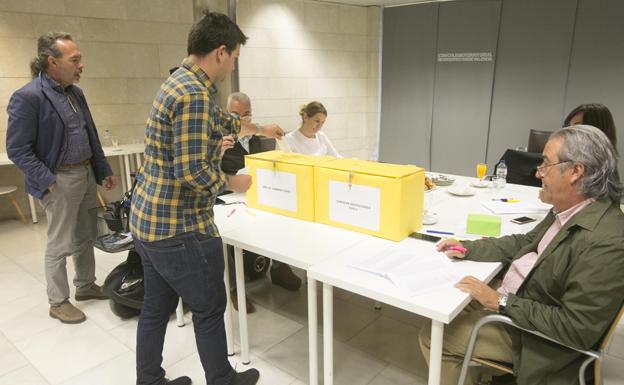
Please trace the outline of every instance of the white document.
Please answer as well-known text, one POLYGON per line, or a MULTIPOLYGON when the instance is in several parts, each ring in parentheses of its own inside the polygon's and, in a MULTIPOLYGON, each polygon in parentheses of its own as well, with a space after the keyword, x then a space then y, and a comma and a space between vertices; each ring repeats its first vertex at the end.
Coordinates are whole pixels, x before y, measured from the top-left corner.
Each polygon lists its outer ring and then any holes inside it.
POLYGON ((494 214, 500 215, 507 214, 539 214, 548 212, 552 206, 536 201, 505 202, 499 201, 485 201, 485 202, 480 203, 494 214))
POLYGON ((248 175, 248 170, 245 166, 244 168, 239 169, 236 174, 237 175, 248 175))
POLYGON ((420 295, 444 287, 450 287, 460 280, 461 276, 452 262, 443 254, 436 251, 435 246, 431 245, 429 250, 420 248, 416 250, 405 247, 398 249, 392 248, 376 254, 362 257, 352 262, 350 266, 388 279, 400 289, 411 296, 420 295))
POLYGON ((352 184, 350 188, 348 183, 333 181, 329 181, 329 217, 333 221, 364 228, 374 231, 379 231, 380 225, 380 188, 352 184))
POLYGON ((256 178, 258 198, 258 204, 295 212, 297 212, 297 207, 296 173, 282 172, 271 170, 258 168, 256 171, 256 178))

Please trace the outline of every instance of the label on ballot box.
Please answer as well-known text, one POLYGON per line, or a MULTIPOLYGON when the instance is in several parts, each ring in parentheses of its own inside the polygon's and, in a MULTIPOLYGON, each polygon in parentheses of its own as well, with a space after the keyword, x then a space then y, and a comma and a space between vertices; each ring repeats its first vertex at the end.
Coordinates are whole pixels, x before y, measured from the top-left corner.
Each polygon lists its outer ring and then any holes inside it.
POLYGON ((257 169, 256 174, 258 201, 258 205, 264 205, 294 212, 297 212, 297 190, 296 181, 297 177, 295 173, 274 171, 263 169, 257 169))
POLYGON ((360 185, 350 185, 343 182, 329 181, 329 206, 330 220, 368 229, 377 232, 380 228, 380 202, 381 192, 379 188, 360 185))
POLYGON ((249 207, 255 208, 314 222, 315 211, 314 206, 314 165, 336 159, 329 156, 314 156, 278 151, 270 151, 245 156, 245 165, 248 170, 248 174, 252 177, 252 185, 247 192, 247 203, 249 207))
POLYGON ((353 159, 338 159, 333 161, 319 164, 315 166, 316 201, 315 208, 316 221, 322 223, 369 234, 398 242, 422 227, 422 220, 424 189, 424 169, 418 167, 365 161, 353 159))

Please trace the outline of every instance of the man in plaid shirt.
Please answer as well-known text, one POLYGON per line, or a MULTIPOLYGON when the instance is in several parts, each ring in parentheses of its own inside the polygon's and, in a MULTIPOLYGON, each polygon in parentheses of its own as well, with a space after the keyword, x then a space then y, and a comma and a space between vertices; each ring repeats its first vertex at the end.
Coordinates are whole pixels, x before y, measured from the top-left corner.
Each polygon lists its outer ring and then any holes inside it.
POLYGON ((145 295, 137 332, 137 385, 188 385, 192 381, 186 376, 168 381, 161 366, 163 344, 168 320, 180 296, 191 309, 198 351, 208 385, 232 385, 255 384, 260 376, 255 368, 237 374, 229 364, 223 318, 226 302, 223 278, 224 266, 222 242, 213 220, 213 207, 217 194, 226 188, 236 192, 246 191, 251 184, 251 176, 227 176, 220 171, 221 146, 223 135, 250 135, 255 133, 276 138, 283 136, 283 131, 277 124, 261 126, 240 119, 221 110, 215 103, 216 83, 225 79, 233 70, 240 52, 240 46, 248 40, 236 24, 223 14, 205 11, 204 17, 193 25, 188 38, 188 56, 161 86, 153 103, 146 127, 146 144, 144 170, 137 175, 137 183, 133 194, 130 224, 136 248, 143 260, 145 295))

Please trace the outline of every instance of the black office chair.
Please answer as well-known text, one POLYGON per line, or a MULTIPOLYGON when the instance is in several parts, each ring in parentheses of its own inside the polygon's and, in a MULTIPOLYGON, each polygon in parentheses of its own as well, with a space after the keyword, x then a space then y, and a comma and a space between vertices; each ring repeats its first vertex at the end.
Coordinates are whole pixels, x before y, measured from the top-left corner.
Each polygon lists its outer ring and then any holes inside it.
POLYGON ((541 154, 544 148, 547 141, 552 133, 552 131, 543 131, 530 129, 529 135, 529 139, 527 149, 528 152, 535 153, 539 153, 541 154))
MULTIPOLYGON (((507 178, 508 183, 540 187, 542 182, 535 176, 536 169, 542 162, 542 157, 541 153, 533 153, 508 149, 503 155, 501 159, 505 161, 508 169, 507 178)), ((496 166, 497 168, 500 161, 496 166)))

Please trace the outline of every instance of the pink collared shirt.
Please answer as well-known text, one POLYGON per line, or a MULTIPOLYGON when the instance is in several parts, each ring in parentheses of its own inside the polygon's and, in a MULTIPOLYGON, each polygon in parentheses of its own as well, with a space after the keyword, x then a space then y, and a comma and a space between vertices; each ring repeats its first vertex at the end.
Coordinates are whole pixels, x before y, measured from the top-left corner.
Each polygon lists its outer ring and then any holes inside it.
POLYGON ((544 250, 549 244, 555 236, 562 228, 568 220, 587 206, 596 200, 593 198, 589 198, 566 210, 566 211, 556 214, 555 219, 540 241, 537 248, 537 252, 530 252, 519 258, 514 261, 505 275, 502 283, 498 290, 502 295, 515 294, 524 280, 531 271, 544 250))

